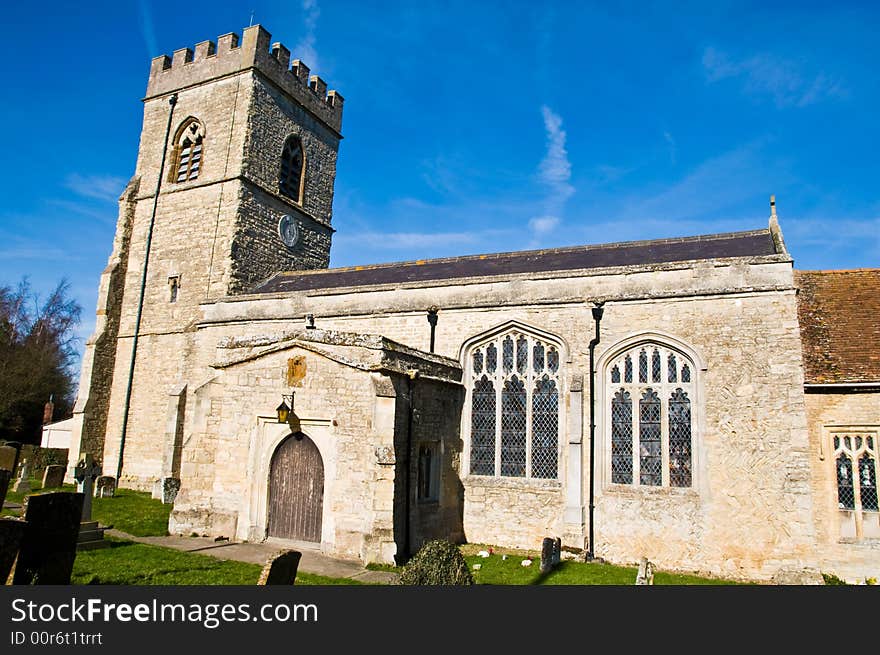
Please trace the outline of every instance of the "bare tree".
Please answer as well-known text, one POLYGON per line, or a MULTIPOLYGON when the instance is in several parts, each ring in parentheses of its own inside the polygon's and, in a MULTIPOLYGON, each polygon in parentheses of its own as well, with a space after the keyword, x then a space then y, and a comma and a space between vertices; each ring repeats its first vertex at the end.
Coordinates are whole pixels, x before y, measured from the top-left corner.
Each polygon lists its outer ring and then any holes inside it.
POLYGON ((78 356, 76 329, 80 320, 81 308, 77 302, 69 297, 70 283, 64 278, 43 302, 32 290, 26 277, 15 287, 0 285, 0 438, 17 440, 26 443, 39 443, 44 404, 53 396, 56 418, 69 416, 75 399, 78 356))

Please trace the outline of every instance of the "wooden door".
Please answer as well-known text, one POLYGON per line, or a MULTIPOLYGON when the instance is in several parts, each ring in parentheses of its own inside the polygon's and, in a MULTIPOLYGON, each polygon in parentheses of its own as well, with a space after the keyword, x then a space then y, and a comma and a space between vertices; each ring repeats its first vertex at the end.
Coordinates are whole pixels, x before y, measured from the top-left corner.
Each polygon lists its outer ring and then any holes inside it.
POLYGON ((321 534, 324 482, 324 470, 322 458, 314 442, 306 435, 300 432, 290 436, 280 444, 273 455, 270 466, 268 536, 311 542, 321 542, 321 534))

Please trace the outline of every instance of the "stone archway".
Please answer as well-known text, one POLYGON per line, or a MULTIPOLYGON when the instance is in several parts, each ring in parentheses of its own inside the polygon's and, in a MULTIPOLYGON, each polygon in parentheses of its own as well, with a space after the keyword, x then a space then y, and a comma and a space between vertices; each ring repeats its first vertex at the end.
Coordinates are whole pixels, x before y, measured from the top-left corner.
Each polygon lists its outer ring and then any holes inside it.
POLYGON ((296 432, 281 442, 273 454, 270 466, 268 516, 268 536, 310 542, 321 542, 324 484, 324 463, 317 446, 305 433, 296 432))

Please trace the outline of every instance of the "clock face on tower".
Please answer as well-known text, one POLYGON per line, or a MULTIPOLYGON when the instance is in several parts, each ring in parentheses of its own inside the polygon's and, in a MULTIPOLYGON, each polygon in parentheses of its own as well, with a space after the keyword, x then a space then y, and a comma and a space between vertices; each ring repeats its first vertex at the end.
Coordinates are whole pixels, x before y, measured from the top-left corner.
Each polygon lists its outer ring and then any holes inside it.
POLYGON ((300 231, 299 226, 295 218, 290 215, 283 215, 279 221, 278 230, 281 240, 289 249, 293 249, 298 243, 300 239, 300 231))

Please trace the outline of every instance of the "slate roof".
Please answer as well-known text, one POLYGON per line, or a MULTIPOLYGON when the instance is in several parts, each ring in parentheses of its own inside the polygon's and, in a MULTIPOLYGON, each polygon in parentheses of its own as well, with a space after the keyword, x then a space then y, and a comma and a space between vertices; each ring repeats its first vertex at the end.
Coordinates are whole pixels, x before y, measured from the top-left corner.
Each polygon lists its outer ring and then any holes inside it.
POLYGON ((795 271, 795 283, 798 288, 798 309, 805 369, 806 384, 880 383, 880 269, 858 269, 854 270, 808 271, 795 271))
POLYGON ((254 289, 251 293, 268 293, 432 281, 528 273, 537 273, 609 267, 636 266, 721 258, 756 257, 779 254, 769 229, 751 231, 669 239, 490 254, 309 271, 280 272, 254 289))

